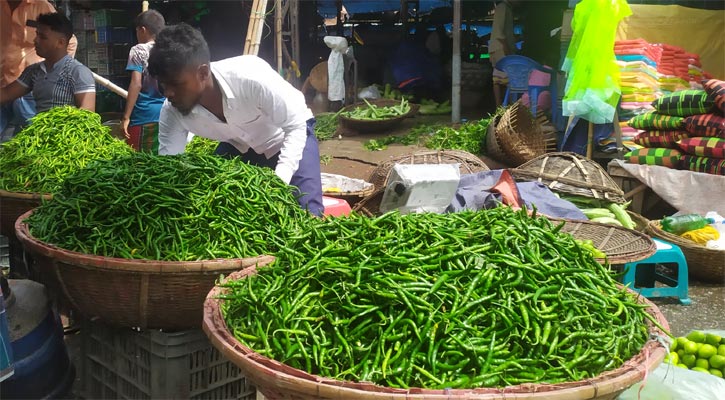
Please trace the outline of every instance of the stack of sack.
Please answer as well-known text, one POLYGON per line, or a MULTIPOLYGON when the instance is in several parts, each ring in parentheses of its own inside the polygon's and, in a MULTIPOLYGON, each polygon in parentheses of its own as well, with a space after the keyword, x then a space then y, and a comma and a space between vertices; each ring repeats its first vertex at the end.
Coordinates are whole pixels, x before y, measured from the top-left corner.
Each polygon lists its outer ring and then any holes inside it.
POLYGON ((632 118, 628 123, 631 128, 645 130, 634 138, 635 143, 645 147, 628 152, 624 157, 630 163, 662 166, 721 175, 725 175, 725 108, 725 81, 710 80, 705 83, 705 90, 683 90, 662 97, 651 103, 655 110, 632 118))
POLYGON ((620 109, 620 116, 623 112, 629 118, 653 109, 650 103, 660 96, 658 67, 663 53, 663 48, 649 43, 641 38, 634 40, 622 40, 615 42, 615 55, 620 72, 622 97, 620 109))

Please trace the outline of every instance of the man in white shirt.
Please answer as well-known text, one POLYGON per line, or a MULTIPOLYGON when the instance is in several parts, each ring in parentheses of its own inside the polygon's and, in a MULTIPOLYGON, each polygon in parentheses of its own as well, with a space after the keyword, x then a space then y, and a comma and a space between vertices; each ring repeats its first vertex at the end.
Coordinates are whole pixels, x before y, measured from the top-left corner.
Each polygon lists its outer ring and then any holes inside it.
POLYGON ((238 156, 251 164, 274 169, 277 176, 284 182, 299 189, 299 204, 316 216, 323 213, 319 151, 313 128, 315 121, 302 93, 286 81, 265 61, 255 56, 240 56, 211 63, 208 46, 201 33, 185 23, 165 28, 158 34, 148 62, 148 70, 157 80, 161 90, 167 99, 162 108, 159 123, 159 154, 164 155, 183 153, 189 132, 221 142, 216 151, 218 155, 229 157, 238 156))

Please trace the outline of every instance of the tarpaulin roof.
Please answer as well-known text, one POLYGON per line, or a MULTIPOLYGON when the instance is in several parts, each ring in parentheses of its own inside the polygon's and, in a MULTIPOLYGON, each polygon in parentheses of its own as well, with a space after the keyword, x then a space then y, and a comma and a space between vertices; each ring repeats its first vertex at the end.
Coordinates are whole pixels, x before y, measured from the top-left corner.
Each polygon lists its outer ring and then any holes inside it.
MULTIPOLYGON (((399 10, 401 6, 400 0, 343 0, 343 5, 349 14, 377 12, 399 10)), ((451 7, 452 0, 419 0, 420 6, 418 13, 425 13, 440 7, 451 7)), ((329 18, 336 16, 336 0, 318 0, 318 13, 324 17, 329 18)))

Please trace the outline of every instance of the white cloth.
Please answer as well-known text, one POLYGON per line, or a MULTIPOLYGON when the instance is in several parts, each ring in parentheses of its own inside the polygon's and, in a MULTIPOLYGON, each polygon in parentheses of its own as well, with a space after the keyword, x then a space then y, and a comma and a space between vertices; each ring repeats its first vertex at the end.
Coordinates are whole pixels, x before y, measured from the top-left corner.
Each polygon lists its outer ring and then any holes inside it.
POLYGON ((343 55, 347 52, 348 48, 347 38, 335 36, 325 36, 323 40, 328 47, 332 50, 328 59, 328 99, 331 101, 343 101, 345 97, 344 70, 344 62, 343 55))
POLYGON ((269 158, 280 152, 279 159, 275 172, 285 183, 289 183, 293 175, 297 171, 306 141, 306 122, 314 116, 305 103, 303 94, 286 81, 262 59, 252 55, 245 55, 210 63, 212 74, 221 87, 225 118, 227 122, 223 122, 201 105, 196 105, 187 116, 182 115, 167 99, 162 108, 159 123, 159 154, 165 155, 184 153, 188 132, 218 141, 230 143, 244 154, 250 149, 269 158))
POLYGON ((661 166, 641 165, 624 163, 620 160, 616 160, 625 170, 653 190, 657 195, 679 211, 685 214, 690 213, 696 213, 704 215, 709 211, 714 211, 725 216, 725 176, 681 170, 676 170, 661 166))

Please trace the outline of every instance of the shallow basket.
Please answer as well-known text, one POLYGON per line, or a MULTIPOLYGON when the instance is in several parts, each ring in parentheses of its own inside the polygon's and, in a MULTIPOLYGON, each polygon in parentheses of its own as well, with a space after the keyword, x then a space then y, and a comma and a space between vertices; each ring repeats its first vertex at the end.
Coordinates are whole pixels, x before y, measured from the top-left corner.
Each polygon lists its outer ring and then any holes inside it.
POLYGON ((379 164, 372 172, 367 181, 375 186, 375 191, 361 200, 353 209, 358 212, 368 216, 378 215, 380 212, 379 208, 384 191, 387 185, 388 176, 396 164, 459 164, 459 170, 461 175, 490 170, 479 157, 465 151, 459 150, 425 150, 396 157, 379 164))
POLYGON ((538 181, 549 187, 552 191, 605 200, 621 204, 625 203, 624 194, 622 190, 599 164, 578 154, 569 152, 558 152, 543 155, 526 163, 510 171, 518 181, 538 181))
POLYGON ((660 220, 652 220, 648 226, 648 232, 650 235, 674 244, 680 247, 687 261, 689 274, 701 281, 725 284, 725 250, 711 249, 679 236, 665 231, 662 229, 660 220))
POLYGON ((43 200, 49 200, 53 196, 46 194, 23 192, 11 192, 0 189, 0 235, 6 236, 15 241, 15 223, 19 216, 34 208, 40 206, 43 200))
POLYGON ((555 223, 565 222, 560 232, 568 233, 578 240, 591 240, 597 249, 607 254, 607 261, 611 264, 624 264, 645 259, 653 255, 656 251, 656 245, 648 235, 642 232, 617 226, 604 224, 588 221, 583 221, 555 218, 548 218, 555 223))
MULTIPOLYGON (((380 120, 365 120, 353 119, 345 116, 341 113, 338 117, 340 127, 344 129, 360 133, 366 133, 379 132, 385 130, 394 128, 407 118, 415 115, 420 107, 416 104, 410 104, 410 112, 397 117, 380 120)), ((400 100, 380 99, 378 100, 367 101, 371 104, 380 107, 396 106, 400 104, 400 100)), ((351 111, 360 107, 367 107, 367 104, 363 103, 356 103, 345 107, 340 111, 344 112, 351 111)))
POLYGON ((26 251, 32 255, 34 266, 43 282, 53 291, 62 295, 69 305, 88 318, 96 317, 115 326, 176 330, 198 327, 202 319, 204 298, 220 274, 226 274, 249 266, 266 265, 275 259, 271 256, 263 256, 241 259, 221 259, 190 262, 180 262, 111 258, 68 251, 40 241, 32 236, 24 220, 32 214, 31 210, 16 220, 16 234, 26 251))
POLYGON ((351 206, 357 203, 370 194, 374 193, 375 189, 374 185, 366 181, 336 174, 322 173, 323 195, 325 196, 337 198, 347 201, 351 206), (334 185, 342 190, 338 191, 329 190, 329 187, 334 185))
MULTIPOLYGON (((244 375, 252 382, 263 395, 271 399, 351 399, 355 400, 412 399, 436 400, 441 399, 533 399, 613 399, 629 387, 641 380, 661 363, 667 351, 657 340, 649 340, 640 352, 617 369, 605 372, 591 379, 555 384, 528 384, 498 388, 456 389, 440 390, 415 388, 407 389, 396 389, 373 384, 337 380, 310 374, 262 356, 237 341, 228 329, 221 313, 219 297, 223 292, 224 288, 214 287, 205 300, 203 329, 209 337, 213 346, 239 367, 244 375)), ((648 311, 666 330, 669 326, 658 308, 643 297, 638 297, 639 301, 648 306, 648 311)), ((228 279, 239 280, 257 272, 255 268, 248 268, 230 275, 228 279)), ((664 334, 652 326, 649 332, 659 335, 664 334)))

